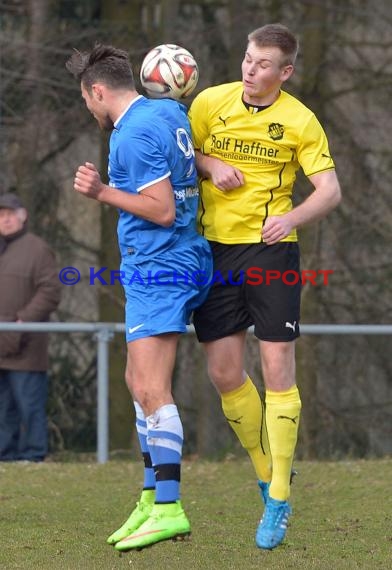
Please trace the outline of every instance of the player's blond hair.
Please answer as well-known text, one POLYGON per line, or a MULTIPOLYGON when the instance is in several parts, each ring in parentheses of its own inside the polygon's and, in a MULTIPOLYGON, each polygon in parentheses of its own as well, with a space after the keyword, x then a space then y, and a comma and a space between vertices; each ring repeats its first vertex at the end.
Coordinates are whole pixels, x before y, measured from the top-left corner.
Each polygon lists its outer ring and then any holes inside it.
POLYGON ((297 38, 294 35, 287 27, 278 23, 276 24, 268 24, 253 31, 248 35, 248 41, 253 43, 258 47, 274 47, 279 48, 283 55, 282 61, 282 65, 294 65, 298 53, 299 45, 297 38))

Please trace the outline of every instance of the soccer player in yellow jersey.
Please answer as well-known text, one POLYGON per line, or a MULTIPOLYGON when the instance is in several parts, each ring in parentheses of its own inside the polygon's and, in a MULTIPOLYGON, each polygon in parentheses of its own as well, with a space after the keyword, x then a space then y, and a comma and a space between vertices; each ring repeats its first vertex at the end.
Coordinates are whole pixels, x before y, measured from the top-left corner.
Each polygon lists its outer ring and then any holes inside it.
POLYGON ((291 510, 289 502, 291 469, 296 445, 301 403, 295 377, 295 339, 299 336, 300 300, 299 257, 296 228, 322 218, 340 203, 341 192, 325 133, 312 111, 281 88, 293 73, 298 47, 297 38, 282 24, 268 24, 250 33, 242 67, 242 81, 207 88, 196 97, 189 111, 200 181, 199 229, 212 245, 215 274, 220 276, 211 287, 208 299, 195 313, 194 322, 198 338, 204 344, 210 377, 221 396, 225 416, 252 460, 265 506, 264 513, 256 532, 256 543, 259 548, 274 549, 284 539, 291 510), (265 385, 265 403, 261 402, 259 393, 244 369, 245 331, 252 324, 259 342, 262 371, 265 385), (300 167, 315 189, 300 205, 292 207, 293 184, 300 167), (287 270, 294 277, 292 286, 280 278, 287 270))

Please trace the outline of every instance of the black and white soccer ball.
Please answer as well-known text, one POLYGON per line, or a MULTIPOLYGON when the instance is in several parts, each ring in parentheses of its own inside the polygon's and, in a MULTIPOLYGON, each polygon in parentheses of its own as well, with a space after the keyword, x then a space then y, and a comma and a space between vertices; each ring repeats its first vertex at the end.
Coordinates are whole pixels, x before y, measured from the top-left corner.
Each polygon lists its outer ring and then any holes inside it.
POLYGON ((183 47, 173 44, 162 44, 150 50, 143 60, 140 73, 140 77, 141 83, 149 96, 157 98, 167 97, 179 100, 184 98, 191 94, 197 85, 199 74, 197 62, 191 53, 183 47))

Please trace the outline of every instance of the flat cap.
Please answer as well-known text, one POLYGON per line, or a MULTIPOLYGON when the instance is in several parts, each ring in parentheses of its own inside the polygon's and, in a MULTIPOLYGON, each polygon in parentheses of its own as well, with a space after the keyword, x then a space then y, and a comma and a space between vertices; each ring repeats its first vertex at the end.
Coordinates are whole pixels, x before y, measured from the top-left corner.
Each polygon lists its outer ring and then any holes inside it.
POLYGON ((25 207, 23 205, 23 204, 20 199, 16 194, 12 193, 7 193, 0 195, 0 208, 13 209, 13 210, 25 207))

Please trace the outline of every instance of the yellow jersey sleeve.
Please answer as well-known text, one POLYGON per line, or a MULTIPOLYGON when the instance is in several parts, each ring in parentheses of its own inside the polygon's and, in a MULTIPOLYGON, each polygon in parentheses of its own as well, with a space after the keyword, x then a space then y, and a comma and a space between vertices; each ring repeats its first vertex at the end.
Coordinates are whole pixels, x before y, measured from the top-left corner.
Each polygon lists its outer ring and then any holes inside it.
POLYGON ((301 135, 297 149, 298 161, 306 176, 310 176, 322 171, 334 168, 334 163, 330 154, 327 138, 320 124, 315 115, 311 115, 301 135))

